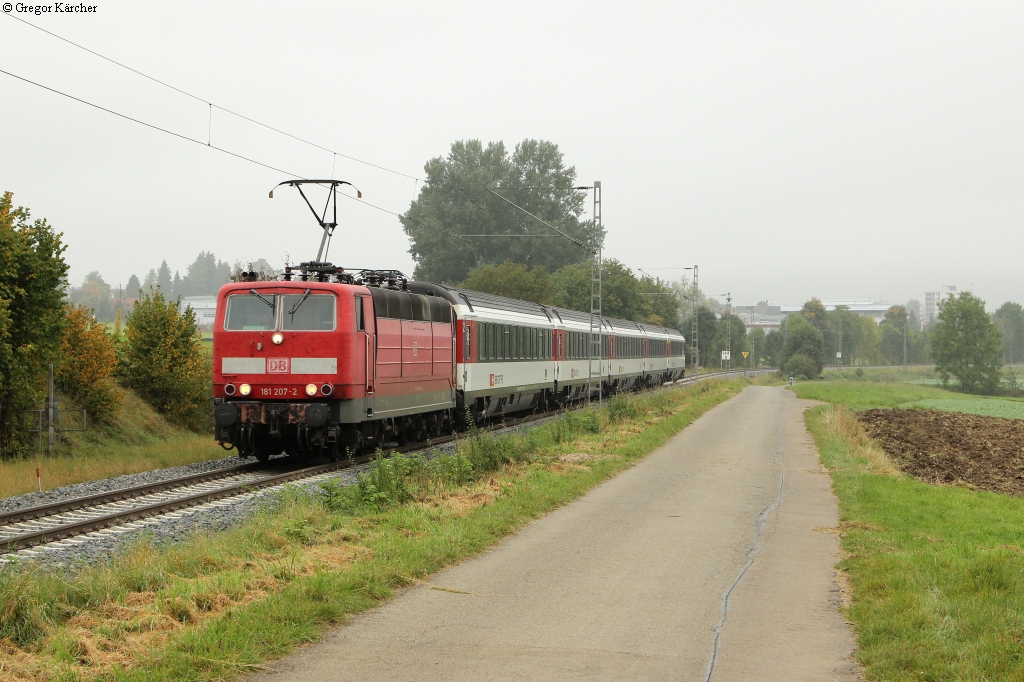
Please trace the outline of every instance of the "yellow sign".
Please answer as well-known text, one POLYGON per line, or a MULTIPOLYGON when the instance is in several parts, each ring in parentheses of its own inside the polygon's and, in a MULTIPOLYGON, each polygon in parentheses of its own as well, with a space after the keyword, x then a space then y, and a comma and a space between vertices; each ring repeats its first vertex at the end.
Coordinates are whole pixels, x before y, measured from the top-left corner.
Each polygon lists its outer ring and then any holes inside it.
POLYGON ((742 354, 745 360, 748 357, 749 353, 750 352, 742 352, 742 354))

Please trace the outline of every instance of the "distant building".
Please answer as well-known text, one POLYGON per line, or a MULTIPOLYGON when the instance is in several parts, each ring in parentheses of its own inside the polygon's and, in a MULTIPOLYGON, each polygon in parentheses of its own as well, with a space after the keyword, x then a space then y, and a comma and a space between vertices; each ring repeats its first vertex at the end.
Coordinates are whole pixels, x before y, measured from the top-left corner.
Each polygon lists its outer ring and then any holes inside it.
POLYGON ((743 321, 748 329, 760 327, 767 331, 779 329, 784 316, 781 306, 773 305, 767 301, 761 301, 755 306, 734 306, 732 312, 743 321))
POLYGON ((923 315, 922 319, 923 325, 927 325, 938 320, 939 304, 947 298, 953 298, 958 294, 956 286, 950 285, 944 285, 940 291, 928 292, 925 293, 925 298, 923 315))
POLYGON ((190 306, 194 312, 197 325, 201 327, 212 327, 215 321, 217 302, 217 296, 195 296, 191 297, 183 297, 180 302, 179 311, 183 314, 186 308, 190 306))
MULTIPOLYGON (((872 318, 877 323, 884 319, 886 312, 891 308, 893 304, 871 300, 851 300, 841 301, 821 301, 827 311, 833 311, 839 306, 845 306, 848 310, 861 316, 872 318)), ((803 306, 782 306, 781 309, 783 316, 799 312, 803 306)))

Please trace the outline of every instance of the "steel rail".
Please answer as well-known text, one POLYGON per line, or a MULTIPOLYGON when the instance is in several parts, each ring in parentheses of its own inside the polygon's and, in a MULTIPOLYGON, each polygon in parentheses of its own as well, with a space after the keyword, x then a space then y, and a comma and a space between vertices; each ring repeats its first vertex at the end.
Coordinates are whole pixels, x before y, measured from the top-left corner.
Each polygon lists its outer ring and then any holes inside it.
MULTIPOLYGON (((458 440, 461 434, 452 434, 380 452, 299 469, 248 482, 177 498, 6 538, 0 547, 0 555, 31 547, 130 523, 139 520, 278 485, 348 468, 384 456, 421 450, 458 440)), ((124 500, 253 471, 268 467, 266 463, 258 462, 137 486, 24 509, 0 515, 0 526, 124 500)), ((564 408, 501 422, 484 427, 482 431, 498 431, 538 420, 557 416, 568 411, 564 408)), ((705 379, 738 374, 746 374, 749 370, 707 372, 682 378, 656 388, 696 383, 705 379)))
POLYGON ((23 521, 35 519, 108 503, 121 501, 141 496, 242 474, 268 467, 267 463, 258 462, 245 464, 166 480, 158 482, 139 485, 52 503, 35 506, 0 514, 0 527, 23 521))

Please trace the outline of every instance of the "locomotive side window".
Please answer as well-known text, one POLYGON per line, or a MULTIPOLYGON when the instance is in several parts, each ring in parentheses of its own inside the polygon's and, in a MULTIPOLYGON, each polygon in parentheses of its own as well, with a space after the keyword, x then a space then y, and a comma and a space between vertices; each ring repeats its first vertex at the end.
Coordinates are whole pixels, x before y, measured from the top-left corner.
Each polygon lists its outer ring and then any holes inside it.
POLYGON ((365 331, 364 304, 363 297, 359 296, 355 296, 355 311, 356 331, 365 331))
POLYGON ((246 330, 261 331, 272 330, 276 328, 276 296, 257 296, 250 294, 233 294, 228 297, 224 325, 226 330, 246 330))
POLYGON ((336 324, 336 298, 332 295, 313 295, 305 294, 281 296, 282 330, 317 331, 334 331, 336 324))

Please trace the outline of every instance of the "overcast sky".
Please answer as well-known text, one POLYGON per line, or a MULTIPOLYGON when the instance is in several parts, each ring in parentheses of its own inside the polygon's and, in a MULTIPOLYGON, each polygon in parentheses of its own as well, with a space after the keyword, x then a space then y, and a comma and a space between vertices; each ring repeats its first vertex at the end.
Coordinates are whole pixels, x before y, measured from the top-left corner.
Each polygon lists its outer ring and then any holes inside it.
MULTIPOLYGON (((993 308, 1006 300, 1024 301, 1020 266, 1024 256, 1024 2, 700 2, 629 3, 615 2, 125 2, 90 0, 98 5, 94 14, 0 16, 0 69, 190 137, 222 147, 302 177, 331 176, 333 155, 246 124, 209 107, 67 45, 12 18, 28 21, 201 97, 348 155, 418 177, 428 158, 445 154, 456 139, 556 141, 583 181, 602 180, 608 256, 659 275, 676 277, 672 268, 700 264, 702 290, 711 295, 731 291, 735 303, 799 303, 810 297, 905 301, 946 284, 970 287, 993 308)), ((225 259, 305 260, 314 257, 319 235, 308 210, 292 192, 266 195, 285 175, 112 116, 0 74, 0 188, 65 233, 73 284, 95 269, 115 286, 166 261, 181 273, 202 249, 225 259)), ((350 266, 413 269, 406 238, 394 216, 345 200, 330 260, 350 266)), ((399 214, 418 192, 413 180, 338 157, 333 173, 358 185, 366 200, 399 214)))

